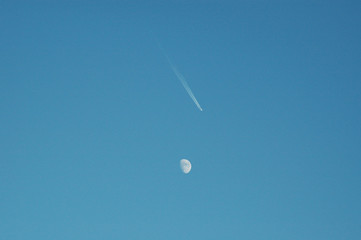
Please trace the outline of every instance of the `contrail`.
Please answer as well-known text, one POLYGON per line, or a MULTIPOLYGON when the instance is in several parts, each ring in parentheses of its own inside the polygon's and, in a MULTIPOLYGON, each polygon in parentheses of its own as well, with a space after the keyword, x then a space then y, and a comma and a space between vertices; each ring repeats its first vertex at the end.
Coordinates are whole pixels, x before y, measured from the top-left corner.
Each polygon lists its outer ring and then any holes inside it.
POLYGON ((173 71, 182 84, 185 89, 193 101, 199 109, 200 111, 204 111, 203 110, 198 102, 190 88, 185 79, 183 75, 169 62, 173 71))
POLYGON ((187 92, 193 101, 200 111, 204 111, 203 110, 198 102, 188 84, 185 79, 185 78, 177 69, 172 63, 169 58, 165 51, 162 47, 157 39, 155 38, 156 41, 163 54, 167 60, 172 70, 180 81, 187 92))

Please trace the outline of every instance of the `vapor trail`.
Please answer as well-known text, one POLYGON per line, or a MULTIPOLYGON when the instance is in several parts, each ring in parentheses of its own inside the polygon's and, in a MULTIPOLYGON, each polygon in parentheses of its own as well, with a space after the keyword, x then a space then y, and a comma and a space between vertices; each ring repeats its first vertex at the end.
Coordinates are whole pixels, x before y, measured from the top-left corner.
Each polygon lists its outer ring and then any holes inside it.
POLYGON ((194 95, 186 81, 183 75, 169 62, 172 69, 175 74, 182 84, 185 89, 189 95, 200 111, 203 111, 200 105, 194 95))
POLYGON ((203 110, 198 102, 188 84, 185 79, 185 78, 177 69, 170 60, 170 59, 163 48, 162 47, 157 39, 155 38, 156 41, 163 54, 167 60, 172 70, 177 77, 180 81, 187 92, 193 101, 200 111, 204 111, 203 110))

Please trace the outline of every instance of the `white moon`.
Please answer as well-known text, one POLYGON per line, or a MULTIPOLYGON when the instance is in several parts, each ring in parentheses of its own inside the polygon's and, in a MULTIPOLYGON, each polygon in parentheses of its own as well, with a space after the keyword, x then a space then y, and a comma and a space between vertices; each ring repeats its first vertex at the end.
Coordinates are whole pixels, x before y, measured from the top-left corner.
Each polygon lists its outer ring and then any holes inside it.
POLYGON ((181 159, 180 162, 180 167, 182 171, 186 174, 188 174, 191 170, 191 166, 192 168, 190 161, 186 159, 181 159))

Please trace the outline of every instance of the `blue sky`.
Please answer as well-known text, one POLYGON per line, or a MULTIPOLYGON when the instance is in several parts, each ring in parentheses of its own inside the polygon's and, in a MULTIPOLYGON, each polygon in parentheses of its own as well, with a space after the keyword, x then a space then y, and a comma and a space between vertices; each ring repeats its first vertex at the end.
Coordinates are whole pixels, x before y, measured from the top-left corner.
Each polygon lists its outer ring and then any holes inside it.
POLYGON ((361 58, 361 4, 357 1, 227 1, 166 1, 162 2, 98 1, 25 1, 0 1, 0 147, 0 239, 282 239, 361 239, 361 92, 360 70, 361 58), (172 61, 188 82, 204 111, 198 110, 171 69, 154 38, 159 40, 172 61), (192 171, 186 176, 179 168, 179 161, 182 157, 192 161, 192 171))

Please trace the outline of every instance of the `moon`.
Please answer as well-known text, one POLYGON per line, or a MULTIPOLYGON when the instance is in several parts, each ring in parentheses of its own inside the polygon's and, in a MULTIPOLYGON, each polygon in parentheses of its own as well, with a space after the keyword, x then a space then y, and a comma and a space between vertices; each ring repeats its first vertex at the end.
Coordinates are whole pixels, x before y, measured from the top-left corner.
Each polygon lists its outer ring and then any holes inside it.
POLYGON ((190 161, 186 159, 181 159, 180 162, 180 167, 183 172, 183 173, 188 174, 191 170, 191 166, 192 168, 190 161))

